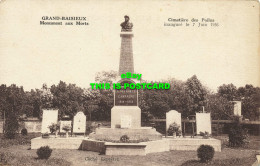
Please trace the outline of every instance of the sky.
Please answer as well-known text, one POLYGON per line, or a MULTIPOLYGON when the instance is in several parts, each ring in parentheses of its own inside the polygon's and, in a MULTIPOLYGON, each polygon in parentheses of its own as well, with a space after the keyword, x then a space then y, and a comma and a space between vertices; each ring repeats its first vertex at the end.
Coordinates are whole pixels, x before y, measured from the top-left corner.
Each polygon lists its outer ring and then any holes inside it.
POLYGON ((259 28, 259 4, 255 1, 171 1, 144 0, 140 2, 136 0, 131 1, 84 1, 78 0, 36 1, 23 0, 19 1, 0 1, 0 84, 15 84, 22 87, 26 90, 41 88, 44 82, 49 86, 56 84, 61 80, 67 83, 74 83, 83 88, 88 88, 95 78, 96 72, 114 70, 118 72, 121 40, 120 35, 120 23, 124 21, 124 15, 130 15, 130 21, 134 24, 133 51, 135 72, 142 74, 142 79, 151 81, 165 79, 172 77, 184 81, 196 74, 200 81, 215 92, 220 85, 232 83, 238 87, 247 84, 251 84, 255 86, 260 86, 259 28), (85 26, 67 25, 40 25, 43 16, 63 16, 68 17, 75 16, 86 17, 89 25, 85 26), (206 18, 214 19, 219 25, 218 27, 200 27, 184 26, 178 27, 164 26, 164 23, 173 23, 168 21, 169 18, 199 19, 206 18))

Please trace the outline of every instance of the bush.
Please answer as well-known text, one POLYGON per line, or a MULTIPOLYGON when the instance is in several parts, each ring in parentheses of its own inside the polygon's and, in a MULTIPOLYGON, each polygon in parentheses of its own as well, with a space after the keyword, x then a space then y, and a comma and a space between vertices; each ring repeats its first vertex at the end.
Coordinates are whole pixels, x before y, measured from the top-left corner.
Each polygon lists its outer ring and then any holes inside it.
POLYGON ((65 125, 61 128, 65 131, 68 132, 71 130, 71 126, 69 125, 65 125))
POLYGON ((199 134, 201 137, 202 135, 204 139, 208 139, 210 136, 209 132, 205 131, 206 132, 200 132, 199 134))
POLYGON ((248 144, 249 141, 248 140, 249 138, 247 129, 243 129, 241 125, 237 122, 235 122, 231 127, 229 133, 229 145, 232 147, 242 147, 248 144))
POLYGON ((10 139, 14 139, 16 134, 17 133, 10 131, 8 131, 4 133, 5 138, 10 139))
POLYGON ((51 155, 52 151, 53 150, 48 147, 50 146, 42 146, 44 147, 40 147, 37 151, 37 154, 39 159, 48 159, 51 155))
POLYGON ((49 138, 50 135, 48 133, 44 133, 43 135, 42 133, 42 138, 49 138))
POLYGON ((215 152, 213 147, 209 145, 201 145, 197 150, 197 155, 201 162, 207 162, 212 160, 214 156, 214 154, 215 152))
POLYGON ((123 135, 122 137, 121 135, 120 142, 126 143, 127 142, 129 142, 129 137, 127 135, 123 135))
POLYGON ((21 131, 21 133, 24 137, 25 136, 28 134, 27 129, 23 128, 21 131))
POLYGON ((167 132, 168 132, 168 135, 171 136, 174 134, 172 133, 176 133, 176 135, 181 135, 181 131, 180 126, 176 123, 175 122, 171 124, 170 125, 167 132))
POLYGON ((51 133, 53 134, 54 133, 60 129, 60 125, 58 124, 53 123, 47 127, 49 128, 51 133))
POLYGON ((1 152, 0 155, 0 164, 7 165, 7 155, 6 154, 1 152))

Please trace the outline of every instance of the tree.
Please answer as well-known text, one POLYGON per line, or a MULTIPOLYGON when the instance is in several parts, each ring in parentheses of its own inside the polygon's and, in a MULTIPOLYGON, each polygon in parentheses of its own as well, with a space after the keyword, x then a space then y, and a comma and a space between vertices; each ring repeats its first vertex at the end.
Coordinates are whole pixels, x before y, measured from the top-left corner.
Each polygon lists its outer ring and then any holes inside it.
POLYGON ((163 81, 169 83, 171 86, 171 88, 164 92, 168 93, 169 99, 169 103, 168 103, 171 110, 176 110, 181 113, 182 113, 182 117, 187 117, 189 114, 186 112, 188 108, 186 102, 187 104, 188 98, 188 96, 186 92, 185 86, 185 82, 183 81, 177 80, 173 78, 167 79, 169 80, 163 81))
POLYGON ((2 84, 0 87, 0 105, 1 117, 4 118, 5 114, 5 108, 7 104, 6 97, 8 92, 7 89, 6 85, 2 84))
POLYGON ((205 106, 206 102, 206 98, 207 92, 206 88, 202 85, 200 81, 198 80, 196 75, 194 75, 186 81, 185 86, 185 91, 187 95, 187 101, 186 106, 187 104, 187 110, 183 113, 187 116, 190 115, 194 115, 196 111, 197 112, 201 111, 202 106, 205 106))
POLYGON ((83 93, 83 89, 82 89, 78 87, 74 84, 69 84, 68 86, 65 82, 61 81, 60 82, 57 86, 53 85, 51 86, 50 90, 53 96, 53 100, 52 100, 54 109, 55 108, 58 108, 59 110, 59 116, 62 117, 65 115, 69 115, 71 119, 81 108, 82 103, 83 105, 83 96, 82 98, 83 93))
POLYGON ((85 109, 85 113, 87 116, 89 120, 93 120, 92 117, 92 113, 96 110, 98 110, 99 106, 98 107, 98 102, 101 95, 99 91, 99 90, 88 88, 89 89, 83 89, 83 106, 85 109))
POLYGON ((235 87, 232 83, 227 85, 225 84, 224 84, 218 87, 218 94, 221 96, 225 98, 229 101, 233 101, 237 96, 237 90, 236 85, 235 87))
POLYGON ((47 84, 43 84, 42 88, 39 92, 39 90, 35 90, 39 93, 40 91, 40 99, 41 107, 45 109, 48 109, 53 108, 53 93, 52 95, 51 90, 52 89, 48 88, 47 84))
POLYGON ((98 83, 107 83, 111 84, 110 89, 93 89, 89 90, 89 93, 91 97, 88 100, 89 104, 90 103, 88 107, 92 109, 91 111, 92 113, 91 115, 93 119, 98 120, 110 120, 111 115, 111 110, 113 106, 114 100, 114 94, 112 88, 112 84, 116 79, 118 75, 118 72, 112 71, 101 71, 103 72, 98 72, 95 77, 95 82, 98 83), (91 107, 89 106, 92 105, 91 107))
MULTIPOLYGON (((202 85, 195 75, 185 82, 171 78, 160 82, 166 82, 170 84, 171 88, 167 90, 153 90, 143 89, 139 90, 139 101, 142 112, 142 114, 145 118, 143 119, 160 118, 165 118, 166 112, 173 109, 178 111, 182 113, 182 117, 188 117, 189 115, 193 115, 197 112, 201 110, 206 103, 206 99, 208 91, 207 88, 202 85)), ((146 80, 142 82, 147 82, 146 80)), ((159 81, 155 83, 160 83, 159 81)))
POLYGON ((233 104, 230 102, 225 98, 217 94, 212 94, 208 95, 207 105, 206 108, 207 112, 210 112, 211 114, 212 119, 217 120, 227 120, 232 119, 233 115, 233 104))
POLYGON ((14 84, 12 85, 6 89, 5 98, 6 102, 4 103, 6 104, 3 109, 4 109, 6 120, 5 119, 4 130, 4 136, 11 139, 15 137, 16 132, 17 132, 19 127, 18 118, 20 113, 23 108, 23 106, 24 92, 23 87, 18 87, 14 84))
POLYGON ((151 117, 160 118, 165 118, 165 113, 170 110, 169 104, 169 97, 167 93, 166 93, 162 90, 151 90, 145 89, 144 92, 144 101, 146 101, 142 103, 141 108, 143 112, 146 112, 146 115, 151 117))
POLYGON ((239 97, 242 102, 242 113, 243 117, 252 120, 258 120, 259 115, 260 101, 260 88, 258 87, 254 87, 251 85, 245 85, 245 87, 239 87, 237 91, 237 93, 239 97))

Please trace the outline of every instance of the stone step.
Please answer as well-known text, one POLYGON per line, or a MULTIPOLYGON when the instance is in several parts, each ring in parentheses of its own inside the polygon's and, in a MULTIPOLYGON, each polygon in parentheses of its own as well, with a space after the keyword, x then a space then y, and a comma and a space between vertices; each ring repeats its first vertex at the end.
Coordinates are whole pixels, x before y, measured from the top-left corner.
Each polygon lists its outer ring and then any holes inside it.
POLYGON ((134 128, 128 129, 120 129, 102 128, 98 128, 95 133, 91 133, 88 137, 94 139, 98 140, 115 141, 119 141, 121 137, 121 136, 126 135, 131 139, 129 140, 138 140, 145 141, 149 140, 151 141, 156 140, 160 140, 162 139, 162 135, 155 130, 157 129, 151 128, 140 128, 132 129, 134 128))

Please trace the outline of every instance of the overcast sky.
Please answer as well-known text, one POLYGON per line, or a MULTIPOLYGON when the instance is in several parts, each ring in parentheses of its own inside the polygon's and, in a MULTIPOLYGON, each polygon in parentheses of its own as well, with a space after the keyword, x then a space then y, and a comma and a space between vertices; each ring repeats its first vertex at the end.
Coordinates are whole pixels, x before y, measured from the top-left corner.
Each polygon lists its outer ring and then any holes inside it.
POLYGON ((243 86, 248 83, 260 87, 260 57, 258 53, 259 39, 259 9, 256 2, 250 1, 143 1, 110 1, 65 1, 5 1, 0 3, 0 83, 9 85, 14 83, 26 90, 41 88, 44 82, 48 85, 57 84, 60 80, 70 83, 74 83, 83 88, 87 88, 94 79, 96 72, 112 70, 118 71, 120 52, 120 23, 124 21, 123 15, 130 15, 130 20, 134 25, 133 51, 135 71, 142 74, 142 79, 151 80, 158 80, 173 77, 184 81, 194 75, 205 85, 215 91, 219 85, 232 83, 237 86, 243 86), (87 18, 88 26, 76 26, 40 25, 42 16, 82 16, 87 18), (177 18, 193 19, 210 18, 219 23, 219 27, 180 27, 164 26, 164 23, 169 23, 168 18, 177 18))

